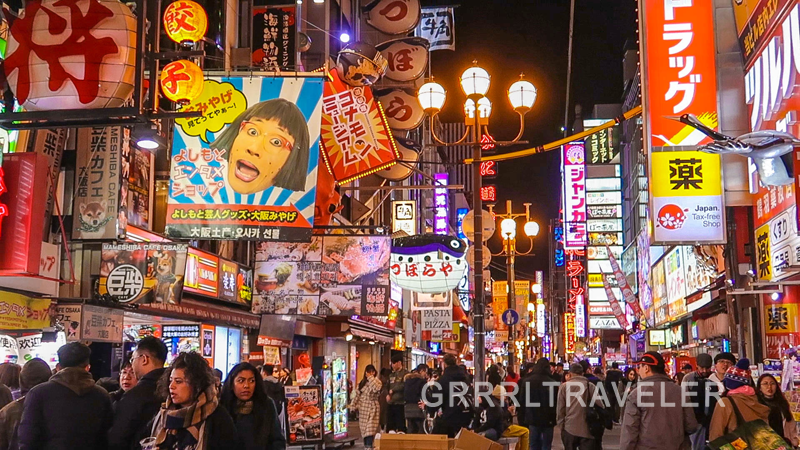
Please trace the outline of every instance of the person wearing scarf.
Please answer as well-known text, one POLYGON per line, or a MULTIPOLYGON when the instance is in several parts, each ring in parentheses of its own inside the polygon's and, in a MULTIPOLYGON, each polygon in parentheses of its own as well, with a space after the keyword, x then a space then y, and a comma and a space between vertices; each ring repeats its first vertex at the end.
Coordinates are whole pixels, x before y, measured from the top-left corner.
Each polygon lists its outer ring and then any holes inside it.
POLYGON ((220 450, 241 447, 234 422, 229 413, 218 402, 214 376, 206 360, 196 352, 180 353, 159 381, 159 390, 166 399, 159 412, 149 425, 150 436, 155 437, 157 450, 220 450))
POLYGON ((781 390, 780 386, 775 377, 769 374, 762 374, 758 380, 756 393, 761 403, 770 408, 769 423, 770 427, 786 441, 796 447, 798 444, 798 439, 796 425, 788 402, 781 390))
POLYGON ((742 358, 733 366, 728 369, 722 381, 726 391, 725 396, 721 398, 721 404, 715 408, 709 427, 709 442, 736 430, 738 424, 736 415, 731 404, 734 403, 738 408, 744 420, 748 422, 760 419, 769 424, 770 408, 760 403, 755 391, 750 370, 750 361, 746 358, 742 358))
POLYGON ((286 450, 286 444, 275 403, 266 393, 264 383, 257 368, 248 363, 240 363, 231 370, 222 388, 221 403, 232 415, 240 441, 244 446, 243 450, 286 450))

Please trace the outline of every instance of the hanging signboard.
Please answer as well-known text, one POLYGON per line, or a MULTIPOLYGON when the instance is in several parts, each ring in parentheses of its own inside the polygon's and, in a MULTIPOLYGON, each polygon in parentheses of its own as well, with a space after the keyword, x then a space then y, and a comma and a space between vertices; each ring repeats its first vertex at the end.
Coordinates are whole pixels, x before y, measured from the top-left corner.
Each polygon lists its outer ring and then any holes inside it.
POLYGON ((218 288, 219 298, 226 301, 236 303, 238 302, 237 281, 237 277, 239 273, 239 269, 238 264, 226 260, 220 259, 219 270, 219 286, 218 288))
POLYGON ((371 87, 350 87, 340 79, 336 69, 330 71, 331 80, 325 83, 322 108, 321 133, 322 154, 325 165, 336 180, 342 184, 395 165, 400 155, 389 127, 384 109, 373 97, 371 87))
POLYGON ((123 213, 120 219, 119 230, 124 231, 128 230, 126 224, 122 222, 124 216, 127 224, 150 230, 153 210, 154 193, 153 189, 154 171, 155 167, 153 153, 130 145, 130 131, 124 127, 121 146, 122 154, 122 174, 123 178, 120 199, 120 209, 123 213))
POLYGON ((439 50, 455 50, 455 32, 454 7, 423 7, 421 14, 421 19, 419 24, 416 28, 415 35, 427 39, 430 43, 430 51, 439 50))
POLYGON ((587 155, 587 164, 610 164, 619 153, 619 126, 605 129, 591 135, 586 139, 587 155))
POLYGON ((388 79, 401 82, 407 82, 415 80, 422 76, 427 68, 429 52, 430 42, 426 39, 418 37, 405 37, 381 43, 376 46, 377 50, 383 54, 388 62, 388 68, 385 75, 388 79))
POLYGON ((449 183, 449 174, 446 172, 434 173, 434 182, 437 187, 434 190, 434 233, 440 235, 444 235, 448 234, 449 228, 449 198, 447 188, 439 186, 447 186, 449 183))
POLYGON ((323 82, 321 78, 259 77, 213 77, 205 80, 202 95, 180 111, 202 111, 202 117, 176 120, 177 127, 173 135, 169 194, 165 232, 168 236, 189 239, 306 241, 310 238, 314 212, 319 151, 320 118, 323 82))
POLYGON ((422 318, 421 326, 422 331, 438 331, 440 332, 453 329, 453 315, 452 308, 446 309, 425 309, 421 311, 421 320, 422 318))
POLYGON ((277 314, 362 315, 387 315, 388 310, 389 288, 390 236, 332 236, 314 236, 309 244, 262 242, 257 245, 255 271, 255 297, 252 307, 253 313, 277 314))
POLYGON ((414 91, 410 89, 392 88, 393 89, 376 90, 375 95, 382 106, 388 121, 388 126, 394 130, 413 130, 419 127, 424 119, 425 113, 414 91))
POLYGON ((564 191, 563 220, 565 227, 564 250, 586 247, 587 242, 586 219, 586 195, 585 148, 583 142, 574 142, 562 146, 563 184, 564 191))
POLYGON ((296 21, 296 5, 285 6, 254 6, 252 20, 252 65, 260 68, 265 71, 294 71, 296 67, 296 56, 297 52, 295 43, 297 34, 296 21))
POLYGON ((76 175, 73 209, 73 239, 115 239, 117 235, 117 221, 119 209, 119 196, 121 179, 121 148, 123 141, 122 127, 108 127, 78 128, 76 175))
POLYGON ((180 304, 184 284, 184 275, 187 263, 188 244, 156 243, 128 243, 120 244, 104 243, 102 247, 99 290, 100 295, 108 294, 112 299, 121 303, 161 303, 180 304))
POLYGON ((421 8, 419 0, 373 0, 365 5, 363 9, 366 14, 366 19, 369 24, 381 32, 392 35, 403 34, 407 34, 416 27, 420 20, 421 12, 421 8))
POLYGON ((416 235, 416 201, 412 200, 407 200, 405 201, 393 201, 392 204, 393 217, 392 226, 393 233, 402 230, 409 236, 416 235))
POLYGON ((184 290, 188 292, 211 297, 217 297, 219 285, 219 258, 215 255, 198 250, 194 248, 189 248, 187 257, 186 268, 186 273, 184 283, 184 290))
POLYGON ((81 335, 80 328, 81 321, 82 305, 68 304, 60 304, 55 307, 55 326, 57 331, 64 331, 67 341, 75 341, 79 340, 81 335))
POLYGON ((616 296, 608 283, 606 278, 604 276, 604 287, 610 306, 617 321, 622 327, 625 330, 631 329, 628 323, 624 312, 620 305, 618 300, 616 296))
POLYGON ((124 318, 122 310, 108 308, 104 308, 91 305, 82 305, 82 314, 81 339, 96 342, 106 342, 117 343, 122 342, 122 334, 124 318))
POLYGON ((629 284, 626 276, 613 254, 607 245, 606 249, 609 251, 609 258, 611 266, 625 302, 634 312, 634 315, 637 319, 643 316, 643 313, 640 305, 637 301, 633 290, 629 284))
POLYGON ((426 293, 440 293, 447 292, 457 287, 467 268, 466 260, 467 246, 463 240, 453 236, 425 234, 392 239, 392 248, 390 272, 392 283, 413 292, 426 293))

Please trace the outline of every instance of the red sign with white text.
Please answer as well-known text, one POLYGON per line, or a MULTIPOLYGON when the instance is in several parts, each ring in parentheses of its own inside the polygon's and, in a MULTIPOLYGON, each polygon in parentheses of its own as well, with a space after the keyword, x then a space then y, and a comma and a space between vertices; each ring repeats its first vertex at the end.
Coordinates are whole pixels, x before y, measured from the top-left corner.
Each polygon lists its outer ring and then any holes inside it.
POLYGON ((184 287, 184 291, 211 297, 218 297, 219 257, 190 247, 188 251, 184 287))

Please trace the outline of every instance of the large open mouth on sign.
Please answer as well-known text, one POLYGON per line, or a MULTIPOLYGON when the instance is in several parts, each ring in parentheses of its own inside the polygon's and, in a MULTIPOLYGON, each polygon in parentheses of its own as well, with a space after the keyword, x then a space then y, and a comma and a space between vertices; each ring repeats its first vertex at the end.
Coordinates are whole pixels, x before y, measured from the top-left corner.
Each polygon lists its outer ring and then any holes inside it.
POLYGON ((247 161, 243 160, 237 160, 236 165, 235 174, 237 178, 245 182, 251 182, 255 180, 260 174, 259 169, 253 164, 247 161))

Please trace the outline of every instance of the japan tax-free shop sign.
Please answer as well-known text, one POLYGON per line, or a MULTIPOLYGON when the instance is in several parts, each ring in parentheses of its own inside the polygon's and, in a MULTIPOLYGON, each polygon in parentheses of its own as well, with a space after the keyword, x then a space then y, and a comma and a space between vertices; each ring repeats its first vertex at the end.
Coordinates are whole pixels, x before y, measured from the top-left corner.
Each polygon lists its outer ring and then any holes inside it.
POLYGON ((202 117, 176 120, 177 126, 173 136, 166 234, 174 238, 304 241, 310 240, 313 221, 315 193, 318 166, 321 107, 323 78, 253 77, 211 77, 205 80, 202 95, 181 111, 202 111, 202 117))

